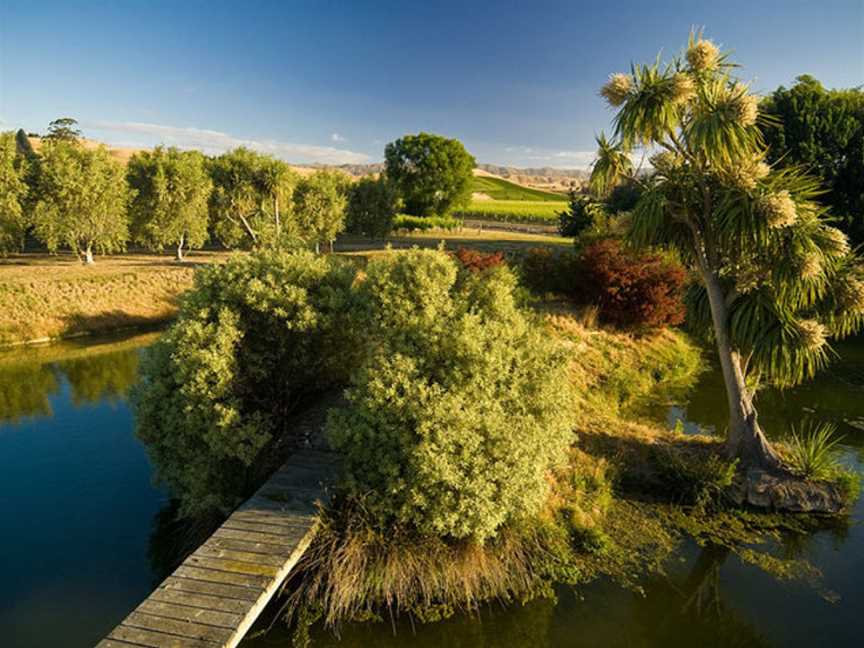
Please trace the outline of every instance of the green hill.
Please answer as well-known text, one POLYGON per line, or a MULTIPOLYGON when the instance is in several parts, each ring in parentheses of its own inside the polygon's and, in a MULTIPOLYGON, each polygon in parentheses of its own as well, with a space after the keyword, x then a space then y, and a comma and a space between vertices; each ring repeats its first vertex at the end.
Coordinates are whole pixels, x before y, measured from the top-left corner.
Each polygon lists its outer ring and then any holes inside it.
POLYGON ((505 179, 485 176, 475 176, 473 180, 472 191, 485 194, 495 200, 514 200, 559 202, 567 200, 565 195, 526 187, 510 182, 505 179))

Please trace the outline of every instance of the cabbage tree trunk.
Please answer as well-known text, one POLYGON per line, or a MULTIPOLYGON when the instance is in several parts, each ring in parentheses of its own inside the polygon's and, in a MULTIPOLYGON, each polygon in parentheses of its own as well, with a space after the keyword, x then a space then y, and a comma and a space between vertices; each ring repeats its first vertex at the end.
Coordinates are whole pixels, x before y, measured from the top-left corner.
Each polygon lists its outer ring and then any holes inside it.
POLYGON ((184 252, 183 248, 185 240, 185 235, 181 234, 176 251, 176 261, 180 262, 184 261, 184 252))
POLYGON ((726 453, 731 458, 739 458, 745 467, 759 467, 774 471, 782 469, 782 462, 766 438, 758 422, 758 414, 753 402, 753 393, 747 388, 740 353, 732 347, 729 325, 729 315, 724 293, 716 273, 703 265, 701 269, 708 296, 719 359, 723 375, 729 412, 729 424, 726 443, 726 453))

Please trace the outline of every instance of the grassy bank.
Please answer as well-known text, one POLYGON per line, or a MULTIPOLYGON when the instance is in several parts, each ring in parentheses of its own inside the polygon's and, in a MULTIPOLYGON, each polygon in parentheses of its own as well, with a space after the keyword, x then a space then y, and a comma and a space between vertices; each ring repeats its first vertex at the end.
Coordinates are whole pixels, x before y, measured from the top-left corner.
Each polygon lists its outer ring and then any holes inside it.
MULTIPOLYGON (((191 286, 194 269, 200 265, 225 260, 230 252, 195 252, 181 265, 165 255, 131 254, 99 257, 93 266, 83 266, 74 255, 20 254, 0 259, 0 347, 31 342, 37 342, 153 325, 170 320, 176 313, 178 296, 191 286)), ((468 247, 488 251, 520 252, 536 246, 566 247, 571 244, 570 240, 555 236, 517 232, 485 231, 463 228, 456 231, 443 230, 397 235, 381 240, 344 236, 336 242, 337 253, 368 255, 393 247, 436 247, 443 241, 447 250, 468 247)))
POLYGON ((103 332, 163 322, 175 315, 177 296, 190 286, 195 266, 223 258, 225 254, 199 253, 183 264, 178 264, 163 256, 133 254, 101 258, 92 267, 84 267, 73 255, 17 255, 0 260, 0 304, 0 345, 5 345, 103 332))

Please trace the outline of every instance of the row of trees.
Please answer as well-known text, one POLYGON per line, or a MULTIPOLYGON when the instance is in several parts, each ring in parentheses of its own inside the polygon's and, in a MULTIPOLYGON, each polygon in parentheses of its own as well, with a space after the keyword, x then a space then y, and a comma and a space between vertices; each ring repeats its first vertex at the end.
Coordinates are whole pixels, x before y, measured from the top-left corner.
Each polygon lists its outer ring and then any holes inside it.
POLYGON ((68 247, 90 264, 94 254, 121 251, 130 239, 151 249, 175 248, 178 261, 187 249, 200 247, 211 237, 230 248, 284 247, 301 243, 319 250, 322 243, 333 241, 342 230, 381 238, 390 232, 395 214, 401 207, 416 215, 442 215, 468 202, 474 160, 458 141, 424 133, 404 137, 386 146, 387 170, 380 178, 366 177, 354 185, 344 173, 322 170, 302 179, 286 162, 241 147, 212 158, 199 152, 160 147, 133 155, 125 169, 104 147, 88 147, 81 142, 73 119, 53 121, 37 155, 24 132, 0 134, 0 252, 21 249, 28 230, 52 251, 68 247))
POLYGON ((93 263, 93 254, 121 251, 129 239, 156 250, 172 245, 181 261, 185 250, 202 246, 212 235, 229 248, 278 246, 300 241, 319 247, 320 242, 331 241, 344 226, 350 183, 344 174, 323 170, 301 179, 285 162, 241 148, 210 159, 199 152, 160 147, 135 154, 125 168, 102 146, 90 148, 73 138, 46 138, 39 153, 23 150, 12 132, 0 135, 0 183, 2 198, 0 225, 0 248, 5 251, 21 248, 28 229, 53 252, 61 248, 71 249, 87 263, 93 263))

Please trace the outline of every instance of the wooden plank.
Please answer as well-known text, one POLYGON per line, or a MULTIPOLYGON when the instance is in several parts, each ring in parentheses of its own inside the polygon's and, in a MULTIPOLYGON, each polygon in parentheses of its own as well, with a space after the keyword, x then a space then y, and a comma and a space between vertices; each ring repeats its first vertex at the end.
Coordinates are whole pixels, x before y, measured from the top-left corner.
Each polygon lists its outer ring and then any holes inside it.
POLYGON ((254 553, 271 557, 280 561, 288 557, 293 549, 289 546, 283 546, 224 537, 214 535, 209 538, 205 546, 214 548, 254 553))
POLYGON ((232 516, 219 528, 228 529, 233 529, 243 531, 248 531, 291 539, 292 540, 299 539, 308 527, 290 527, 268 524, 261 522, 248 522, 243 519, 236 516, 232 516))
POLYGON ((204 555, 197 551, 194 554, 188 557, 184 564, 186 565, 242 574, 257 575, 271 577, 275 577, 279 570, 278 567, 247 562, 226 558, 212 557, 204 555))
POLYGON ((312 516, 299 516, 281 511, 248 509, 236 511, 230 518, 249 523, 260 523, 284 527, 292 529, 307 529, 311 519, 318 519, 312 516))
POLYGON ((278 555, 256 552, 251 552, 214 546, 208 542, 197 549, 194 555, 196 556, 242 562, 277 567, 282 565, 287 557, 285 554, 278 555))
POLYGON ((140 645, 130 643, 123 641, 111 639, 104 639, 97 644, 96 648, 134 648, 140 645))
POLYGON ((186 604, 181 604, 158 601, 151 597, 140 604, 136 611, 157 616, 166 617, 182 621, 217 626, 233 630, 242 619, 244 614, 232 613, 199 608, 186 604))
POLYGON ((121 641, 148 648, 214 648, 214 642, 199 640, 153 631, 121 625, 116 628, 110 633, 108 638, 121 641))
POLYGON ((264 544, 271 545, 277 548, 287 548, 291 549, 297 544, 288 537, 271 534, 258 533, 230 528, 220 527, 213 535, 213 537, 246 541, 264 544))
POLYGON ((252 606, 254 602, 250 600, 242 600, 173 589, 169 589, 160 587, 146 600, 160 602, 191 606, 201 609, 233 613, 241 616, 247 613, 252 606))
POLYGON ((307 516, 310 518, 316 518, 318 509, 313 502, 296 500, 297 501, 279 501, 269 498, 256 495, 251 498, 241 507, 241 511, 256 510, 278 512, 295 515, 299 517, 307 516))
POLYGON ((180 577, 215 583, 239 586, 260 590, 268 583, 270 577, 265 576, 245 574, 191 566, 185 563, 175 570, 174 575, 180 577))
POLYGON ((232 636, 234 630, 220 627, 191 622, 134 611, 122 622, 121 626, 147 630, 180 636, 194 640, 206 641, 218 644, 222 644, 232 636))
POLYGON ((258 590, 227 584, 170 576, 159 586, 164 590, 193 593, 251 602, 255 602, 260 594, 258 590))

